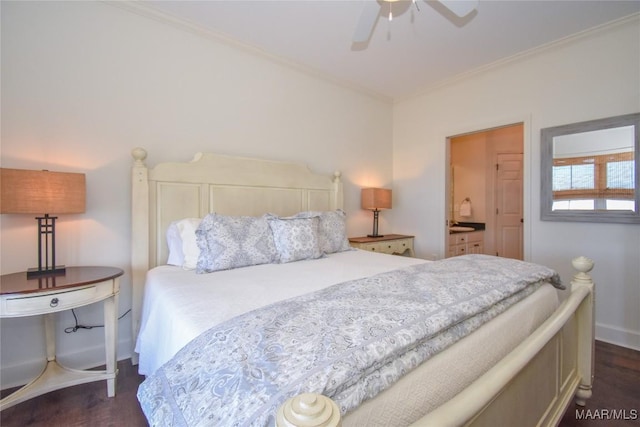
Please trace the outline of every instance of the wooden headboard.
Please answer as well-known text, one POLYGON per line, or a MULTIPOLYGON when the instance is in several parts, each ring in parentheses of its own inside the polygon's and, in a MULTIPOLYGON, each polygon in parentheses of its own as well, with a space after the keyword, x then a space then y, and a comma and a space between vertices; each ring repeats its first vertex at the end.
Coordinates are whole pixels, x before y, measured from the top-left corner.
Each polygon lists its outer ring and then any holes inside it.
POLYGON ((301 164, 205 153, 197 153, 190 162, 173 162, 161 163, 150 169, 144 163, 148 153, 140 147, 131 151, 134 161, 132 172, 132 308, 133 340, 137 337, 139 326, 146 274, 149 269, 165 263, 168 255, 166 240, 166 229, 172 221, 184 218, 201 218, 211 212, 229 215, 257 216, 268 213, 284 216, 307 210, 333 210, 343 208, 343 192, 339 171, 330 176, 313 174, 306 166, 301 164))

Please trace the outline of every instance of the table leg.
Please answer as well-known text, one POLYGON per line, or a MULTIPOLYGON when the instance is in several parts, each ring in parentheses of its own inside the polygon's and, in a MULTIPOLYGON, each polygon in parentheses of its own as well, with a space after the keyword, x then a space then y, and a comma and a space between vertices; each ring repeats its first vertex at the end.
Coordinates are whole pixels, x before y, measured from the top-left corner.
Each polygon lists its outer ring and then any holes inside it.
MULTIPOLYGON (((104 302, 105 347, 106 351, 106 372, 115 374, 117 377, 117 346, 118 324, 117 314, 119 293, 117 293, 112 297, 108 298, 104 302)), ((109 398, 115 396, 116 384, 116 376, 112 379, 107 379, 107 392, 109 398)))
POLYGON ((48 363, 56 360, 56 345, 55 318, 56 314, 54 313, 44 314, 46 348, 47 358, 48 363))

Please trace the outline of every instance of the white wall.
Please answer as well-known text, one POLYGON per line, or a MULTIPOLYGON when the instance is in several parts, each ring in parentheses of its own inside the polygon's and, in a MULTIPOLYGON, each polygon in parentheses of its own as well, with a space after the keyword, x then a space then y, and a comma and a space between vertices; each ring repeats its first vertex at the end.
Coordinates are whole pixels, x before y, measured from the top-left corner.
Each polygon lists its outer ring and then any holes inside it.
POLYGON ((479 133, 451 139, 450 146, 451 181, 450 202, 454 205, 448 207, 449 214, 446 218, 458 221, 487 223, 487 185, 486 172, 488 165, 492 160, 487 154, 487 133, 479 133), (460 217, 460 208, 462 203, 467 197, 472 204, 471 215, 467 217, 460 217))
POLYGON ((569 263, 574 256, 585 255, 597 261, 593 274, 597 287, 596 318, 598 339, 640 349, 640 225, 591 223, 544 222, 540 220, 540 132, 542 128, 640 111, 640 19, 637 17, 553 46, 451 82, 436 89, 397 103, 394 108, 394 180, 395 198, 411 201, 411 209, 393 209, 390 214, 394 227, 403 224, 403 232, 415 234, 417 255, 422 257, 443 256, 444 247, 446 203, 445 187, 446 161, 445 138, 449 136, 521 121, 525 124, 525 259, 557 268, 565 282, 569 282, 573 273, 569 263))
MULTIPOLYGON (((359 191, 362 186, 389 186, 392 178, 392 105, 385 101, 319 78, 229 44, 101 2, 1 2, 2 115, 2 150, 0 160, 2 167, 84 172, 87 180, 87 213, 58 219, 58 261, 70 265, 113 265, 124 269, 120 314, 130 308, 130 149, 140 145, 149 151, 148 165, 167 160, 190 160, 198 150, 304 162, 314 171, 331 175, 335 169, 342 171, 345 184, 345 209, 349 216, 349 235, 361 235, 370 231, 371 213, 359 209, 359 191)), ((11 386, 38 374, 44 355, 42 320, 38 318, 2 319, 1 326, 2 387, 11 386)), ((25 270, 36 263, 36 222, 31 216, 1 215, 1 270, 3 274, 25 270)), ((62 328, 74 325, 70 312, 58 315, 59 358, 80 367, 104 363, 102 329, 65 334, 62 328)), ((120 320, 120 358, 129 357, 131 347, 130 315, 120 320)), ((103 308, 98 304, 76 310, 82 324, 101 324, 103 308)))

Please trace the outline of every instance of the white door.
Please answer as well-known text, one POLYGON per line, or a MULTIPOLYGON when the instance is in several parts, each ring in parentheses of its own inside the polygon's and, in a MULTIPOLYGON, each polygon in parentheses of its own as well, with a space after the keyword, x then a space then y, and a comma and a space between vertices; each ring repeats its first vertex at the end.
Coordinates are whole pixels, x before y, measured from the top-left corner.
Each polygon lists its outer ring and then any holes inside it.
POLYGON ((523 169, 523 155, 519 153, 498 153, 497 158, 496 199, 496 251, 498 256, 523 260, 523 185, 522 181, 523 169))

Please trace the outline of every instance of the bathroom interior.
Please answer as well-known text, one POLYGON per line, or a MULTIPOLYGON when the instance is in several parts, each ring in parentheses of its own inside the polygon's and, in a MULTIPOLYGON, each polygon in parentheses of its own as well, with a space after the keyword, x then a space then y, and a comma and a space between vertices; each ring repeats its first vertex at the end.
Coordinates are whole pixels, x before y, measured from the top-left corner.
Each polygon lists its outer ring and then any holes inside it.
POLYGON ((449 148, 450 158, 448 184, 449 191, 447 203, 448 209, 448 219, 447 223, 449 236, 446 251, 447 257, 472 253, 496 255, 523 260, 523 208, 522 159, 524 135, 523 123, 519 123, 449 138, 449 148))

